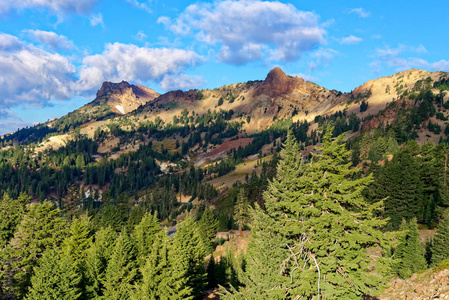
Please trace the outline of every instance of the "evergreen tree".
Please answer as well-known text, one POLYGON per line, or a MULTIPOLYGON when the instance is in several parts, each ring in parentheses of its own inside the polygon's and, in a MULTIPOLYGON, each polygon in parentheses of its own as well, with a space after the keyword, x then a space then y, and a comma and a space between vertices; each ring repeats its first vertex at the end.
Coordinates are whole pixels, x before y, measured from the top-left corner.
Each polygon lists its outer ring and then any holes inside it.
POLYGON ((146 213, 139 224, 135 228, 132 234, 133 241, 137 251, 137 261, 138 265, 142 267, 144 266, 148 256, 152 250, 152 246, 155 241, 156 235, 161 232, 160 225, 157 218, 157 214, 146 213))
POLYGON ((420 242, 416 218, 412 218, 409 222, 403 220, 399 230, 402 231, 403 235, 400 240, 400 242, 394 254, 395 261, 393 265, 393 272, 402 278, 407 278, 417 271, 424 270, 426 266, 426 262, 424 256, 424 251, 423 247, 420 242))
POLYGON ((206 247, 206 253, 208 254, 213 252, 213 243, 217 235, 218 229, 218 221, 213 214, 212 210, 207 206, 201 216, 200 220, 198 221, 198 225, 201 232, 200 235, 203 239, 203 242, 206 247))
POLYGON ((23 217, 26 212, 26 205, 30 202, 30 198, 24 194, 20 194, 19 199, 12 199, 9 195, 5 193, 0 201, 0 216, 1 214, 0 223, 0 250, 4 248, 9 242, 13 237, 16 230, 23 217))
POLYGON ((86 281, 85 289, 90 298, 97 298, 103 295, 104 288, 103 283, 105 280, 105 275, 107 264, 110 259, 113 252, 117 234, 111 227, 101 228, 101 229, 95 233, 95 240, 87 251, 86 264, 86 269, 85 273, 86 281))
POLYGON ((449 212, 446 211, 443 216, 438 227, 437 226, 436 234, 433 239, 433 242, 431 248, 432 255, 431 260, 433 266, 444 260, 449 258, 449 212))
POLYGON ((115 205, 107 204, 103 207, 101 216, 100 225, 105 228, 109 226, 117 232, 119 232, 121 228, 123 220, 122 219, 118 210, 115 205))
POLYGON ((31 287, 25 298, 31 300, 46 300, 50 299, 67 300, 71 300, 80 299, 82 293, 79 284, 81 280, 81 276, 77 271, 70 258, 57 250, 47 249, 39 260, 38 265, 34 270, 34 274, 31 279, 31 287))
POLYGON ((373 190, 376 200, 385 199, 385 217, 390 218, 389 225, 391 229, 397 229, 401 223, 403 219, 409 220, 414 217, 421 217, 423 208, 423 199, 424 183, 421 179, 419 174, 420 166, 418 162, 413 156, 414 154, 413 145, 404 146, 399 152, 397 152, 394 156, 391 162, 387 162, 380 172, 378 179, 375 181, 373 190))
MULTIPOLYGON (((373 211, 379 208, 380 203, 368 206, 361 193, 371 181, 371 176, 352 180, 354 173, 358 172, 357 168, 351 169, 347 160, 351 152, 346 150, 343 134, 332 140, 333 129, 328 127, 324 136, 322 146, 309 164, 302 164, 299 153, 299 147, 289 132, 278 166, 278 174, 270 184, 264 196, 267 213, 260 211, 255 214, 255 220, 259 218, 263 221, 259 229, 252 229, 252 235, 262 234, 267 235, 265 239, 254 238, 255 241, 263 240, 253 253, 248 249, 250 253, 247 259, 247 276, 261 279, 253 281, 255 286, 249 289, 263 291, 278 292, 272 298, 295 298, 320 296, 331 299, 335 298, 358 299, 365 294, 373 293, 382 286, 382 278, 372 273, 369 267, 371 260, 367 253, 367 248, 376 245, 387 246, 389 241, 380 229, 386 224, 386 220, 378 220, 373 215, 373 211), (260 261, 267 251, 278 251, 276 262, 260 261), (251 258, 260 262, 254 264, 258 267, 251 271, 251 258), (273 268, 263 277, 261 267, 273 268)), ((249 291, 241 289, 243 295, 249 291)))
POLYGON ((123 230, 115 243, 114 249, 111 256, 106 269, 103 285, 104 285, 104 290, 103 294, 106 299, 119 300, 129 299, 132 285, 133 285, 137 275, 137 268, 135 250, 126 230, 123 230))
POLYGON ((186 275, 188 279, 187 286, 193 289, 192 294, 195 297, 201 295, 203 289, 207 284, 207 275, 204 268, 204 258, 207 252, 207 247, 204 243, 204 239, 201 235, 201 231, 198 225, 191 216, 188 216, 182 223, 177 226, 177 231, 174 238, 174 246, 186 262, 187 264, 187 271, 186 275))
POLYGON ((138 225, 141 221, 145 214, 145 209, 143 205, 139 205, 137 206, 133 206, 130 212, 129 218, 128 218, 126 226, 127 226, 127 231, 129 232, 133 232, 136 225, 138 225))
MULTIPOLYGON (((91 246, 92 242, 92 236, 93 234, 90 222, 90 217, 84 215, 79 218, 74 219, 70 227, 69 232, 69 236, 64 240, 63 245, 63 250, 66 256, 70 258, 70 260, 78 274, 82 275, 82 286, 85 286, 87 280, 86 267, 87 249, 91 246)), ((84 289, 83 291, 84 295, 85 293, 84 289)))
POLYGON ((242 230, 244 225, 248 222, 249 218, 248 203, 244 188, 240 188, 236 203, 234 207, 235 211, 234 213, 235 217, 235 221, 236 220, 239 227, 239 233, 242 238, 243 234, 242 230))
POLYGON ((142 281, 136 285, 131 295, 131 299, 139 300, 144 299, 162 299, 166 300, 187 299, 192 299, 191 293, 192 288, 187 285, 187 276, 186 278, 187 265, 185 260, 173 247, 170 243, 166 232, 157 232, 153 238, 151 245, 151 249, 144 265, 141 269, 142 277, 142 281))
POLYGON ((28 211, 19 225, 16 233, 10 243, 10 248, 1 255, 7 258, 7 273, 12 275, 11 280, 14 287, 14 291, 19 298, 25 295, 30 284, 30 279, 33 274, 33 269, 38 259, 46 249, 60 246, 65 236, 65 223, 61 216, 60 210, 55 207, 51 202, 45 202, 41 204, 32 204, 28 205, 28 211))

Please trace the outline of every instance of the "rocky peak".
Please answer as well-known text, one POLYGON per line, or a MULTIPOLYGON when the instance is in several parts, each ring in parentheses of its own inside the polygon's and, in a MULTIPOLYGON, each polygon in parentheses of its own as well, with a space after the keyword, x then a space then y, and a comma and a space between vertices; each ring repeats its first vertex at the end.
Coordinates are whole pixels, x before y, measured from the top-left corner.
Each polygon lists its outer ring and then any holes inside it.
POLYGON ((118 83, 114 83, 106 81, 102 85, 102 86, 96 95, 98 97, 93 101, 97 102, 100 101, 100 103, 104 102, 111 107, 113 111, 121 114, 130 112, 147 103, 153 100, 159 96, 160 94, 151 89, 143 86, 130 84, 125 81, 118 83))
POLYGON ((279 67, 276 67, 269 72, 265 80, 266 85, 267 84, 276 85, 283 84, 288 81, 289 78, 288 77, 279 67))
POLYGON ((280 68, 276 67, 269 72, 266 78, 263 83, 259 88, 257 94, 265 94, 269 95, 273 97, 278 96, 282 94, 286 94, 290 93, 294 90, 304 86, 304 81, 302 78, 294 77, 290 77, 285 74, 280 68))
POLYGON ((107 81, 105 81, 100 89, 96 94, 97 98, 101 97, 108 94, 114 94, 116 93, 123 94, 125 90, 131 89, 132 87, 133 86, 128 83, 129 82, 123 81, 119 83, 115 83, 107 81))

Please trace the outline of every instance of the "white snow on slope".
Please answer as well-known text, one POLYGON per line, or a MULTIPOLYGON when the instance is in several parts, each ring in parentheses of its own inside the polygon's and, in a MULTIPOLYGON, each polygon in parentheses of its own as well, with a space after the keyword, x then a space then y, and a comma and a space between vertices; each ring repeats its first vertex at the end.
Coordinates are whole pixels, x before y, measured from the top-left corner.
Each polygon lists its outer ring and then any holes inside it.
POLYGON ((120 105, 116 105, 115 108, 121 112, 123 114, 125 114, 125 112, 122 106, 120 105))

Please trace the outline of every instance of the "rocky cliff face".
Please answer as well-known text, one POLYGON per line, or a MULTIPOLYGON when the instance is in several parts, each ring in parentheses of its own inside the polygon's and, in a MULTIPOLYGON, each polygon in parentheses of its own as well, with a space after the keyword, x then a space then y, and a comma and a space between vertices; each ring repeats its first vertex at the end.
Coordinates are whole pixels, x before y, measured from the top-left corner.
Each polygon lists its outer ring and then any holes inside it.
POLYGON ((151 89, 143 86, 136 85, 132 85, 125 81, 119 83, 105 82, 97 93, 97 96, 94 102, 110 105, 112 111, 118 113, 125 114, 135 110, 140 106, 145 104, 153 100, 159 96, 160 94, 151 89))

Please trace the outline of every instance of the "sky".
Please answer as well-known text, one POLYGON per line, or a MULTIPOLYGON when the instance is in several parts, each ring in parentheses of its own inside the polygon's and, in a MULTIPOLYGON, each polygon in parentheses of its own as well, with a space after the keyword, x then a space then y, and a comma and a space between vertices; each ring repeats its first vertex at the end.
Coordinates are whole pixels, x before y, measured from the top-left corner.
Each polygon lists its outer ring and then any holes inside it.
POLYGON ((449 35, 447 31, 447 16, 449 1, 333 1, 283 1, 229 0, 221 1, 139 0, 0 0, 0 135, 62 116, 93 100, 97 91, 104 81, 119 82, 123 80, 149 87, 160 93, 178 89, 203 89, 252 80, 263 80, 272 68, 280 67, 289 75, 298 76, 327 88, 348 92, 369 80, 389 75, 412 68, 434 71, 449 71, 449 35))

